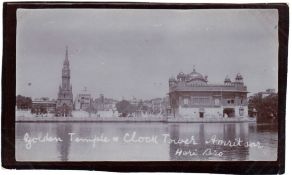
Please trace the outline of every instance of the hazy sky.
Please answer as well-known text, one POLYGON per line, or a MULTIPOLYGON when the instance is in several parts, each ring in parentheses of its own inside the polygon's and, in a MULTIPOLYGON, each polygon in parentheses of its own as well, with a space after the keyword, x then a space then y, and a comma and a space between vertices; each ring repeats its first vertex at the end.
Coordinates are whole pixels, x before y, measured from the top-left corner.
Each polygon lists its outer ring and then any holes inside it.
POLYGON ((102 92, 106 97, 112 97, 117 99, 134 97, 148 99, 155 97, 164 97, 168 91, 168 80, 170 76, 175 76, 181 71, 187 73, 191 72, 194 64, 197 71, 208 76, 209 83, 223 83, 226 74, 233 80, 238 72, 242 74, 250 94, 270 88, 278 89, 278 38, 277 34, 278 14, 277 10, 269 9, 240 9, 232 10, 228 9, 212 10, 170 10, 96 9, 19 9, 17 13, 17 41, 16 94, 34 97, 44 97, 57 98, 58 88, 61 82, 61 71, 64 58, 66 44, 69 48, 69 56, 71 72, 71 80, 74 96, 86 86, 95 98, 102 92))

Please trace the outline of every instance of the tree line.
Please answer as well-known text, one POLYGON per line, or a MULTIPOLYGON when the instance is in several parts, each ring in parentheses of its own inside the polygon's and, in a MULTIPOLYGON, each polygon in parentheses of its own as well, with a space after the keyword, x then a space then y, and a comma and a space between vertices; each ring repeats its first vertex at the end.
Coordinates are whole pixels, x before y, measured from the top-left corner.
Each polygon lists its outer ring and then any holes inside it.
POLYGON ((262 94, 257 94, 253 96, 250 98, 248 106, 250 115, 253 115, 255 109, 257 113, 257 121, 260 122, 276 122, 278 118, 278 95, 276 92, 265 97, 264 98, 262 94))
POLYGON ((32 101, 31 97, 26 97, 21 95, 17 95, 16 98, 16 105, 17 109, 26 110, 31 109, 32 105, 32 101))
POLYGON ((116 103, 116 105, 117 111, 122 115, 119 117, 125 117, 129 114, 131 114, 137 112, 138 110, 142 111, 146 112, 144 111, 148 111, 150 110, 149 107, 142 103, 144 102, 140 101, 139 101, 137 105, 132 104, 128 101, 127 100, 123 100, 116 103))

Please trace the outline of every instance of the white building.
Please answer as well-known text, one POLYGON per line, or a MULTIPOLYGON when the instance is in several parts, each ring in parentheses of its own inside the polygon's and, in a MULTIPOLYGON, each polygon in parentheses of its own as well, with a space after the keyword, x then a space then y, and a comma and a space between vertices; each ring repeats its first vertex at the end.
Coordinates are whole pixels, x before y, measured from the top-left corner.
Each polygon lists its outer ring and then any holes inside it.
POLYGON ((75 110, 80 110, 84 111, 88 109, 90 107, 91 101, 91 95, 86 89, 86 88, 83 90, 78 94, 77 95, 77 96, 74 103, 75 110))
POLYGON ((169 79, 169 90, 170 104, 173 116, 190 117, 197 117, 201 118, 208 117, 239 117, 248 116, 247 87, 244 85, 243 78, 240 74, 237 74, 234 81, 231 81, 227 76, 222 84, 209 84, 206 76, 204 76, 193 69, 192 73, 186 74, 182 72, 178 74, 176 79, 173 77, 169 79))

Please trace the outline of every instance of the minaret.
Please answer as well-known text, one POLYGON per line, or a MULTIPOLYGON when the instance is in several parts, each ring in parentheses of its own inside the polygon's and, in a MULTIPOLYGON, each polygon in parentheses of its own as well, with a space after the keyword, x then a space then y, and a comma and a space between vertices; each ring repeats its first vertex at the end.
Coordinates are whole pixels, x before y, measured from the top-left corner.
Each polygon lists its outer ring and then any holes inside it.
POLYGON ((65 58, 64 63, 63 61, 62 76, 62 82, 60 88, 59 86, 59 90, 58 97, 56 107, 56 115, 59 116, 71 116, 71 113, 73 109, 73 98, 72 87, 70 83, 70 66, 68 52, 68 47, 66 47, 65 58))

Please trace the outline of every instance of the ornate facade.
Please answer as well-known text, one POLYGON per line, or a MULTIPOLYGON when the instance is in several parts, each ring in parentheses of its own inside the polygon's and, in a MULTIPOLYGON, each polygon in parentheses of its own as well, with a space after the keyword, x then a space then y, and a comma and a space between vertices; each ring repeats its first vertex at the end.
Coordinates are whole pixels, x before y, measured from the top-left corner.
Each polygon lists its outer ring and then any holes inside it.
POLYGON ((173 76, 169 80, 169 94, 171 110, 172 115, 176 117, 197 117, 201 118, 216 117, 241 117, 248 116, 247 97, 247 87, 244 85, 243 78, 238 72, 233 82, 226 76, 224 83, 220 84, 208 84, 207 76, 203 76, 194 69, 191 73, 187 74, 180 72, 175 79, 173 76))
POLYGON ((73 105, 73 99, 72 86, 70 83, 70 66, 68 56, 68 49, 66 46, 66 50, 65 59, 63 64, 62 73, 62 82, 60 87, 59 85, 58 100, 57 98, 56 111, 56 115, 59 116, 65 117, 70 116, 72 115, 73 105))

